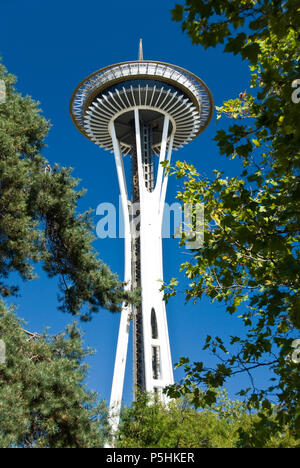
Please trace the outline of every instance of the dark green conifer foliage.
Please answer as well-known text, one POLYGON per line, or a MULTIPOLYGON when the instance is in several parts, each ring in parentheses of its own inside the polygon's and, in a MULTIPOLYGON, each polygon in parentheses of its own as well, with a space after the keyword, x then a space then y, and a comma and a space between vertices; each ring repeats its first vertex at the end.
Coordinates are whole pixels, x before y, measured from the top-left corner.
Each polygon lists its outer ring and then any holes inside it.
POLYGON ((41 261, 45 270, 50 277, 59 276, 59 281, 61 309, 74 315, 81 315, 82 320, 88 320, 101 306, 113 312, 119 311, 122 300, 130 299, 129 295, 123 291, 123 285, 104 263, 98 258, 92 246, 94 240, 89 212, 80 215, 76 213, 77 202, 84 192, 75 190, 79 182, 71 176, 71 168, 61 168, 57 165, 50 166, 41 153, 50 125, 41 114, 38 104, 29 97, 22 97, 14 88, 15 78, 7 72, 4 66, 0 62, 0 80, 4 80, 6 87, 6 102, 0 105, 0 295, 5 296, 16 292, 16 288, 10 284, 9 276, 13 272, 18 272, 23 280, 34 279, 34 263, 41 261), (90 308, 82 308, 86 303, 90 308))
POLYGON ((6 358, 4 363, 0 363, 0 448, 18 447, 23 448, 96 448, 103 447, 104 440, 108 435, 107 415, 106 408, 103 402, 97 401, 97 396, 87 390, 84 384, 87 368, 83 361, 91 351, 83 349, 81 335, 75 324, 68 326, 66 332, 54 336, 33 334, 24 330, 21 321, 0 302, 0 339, 6 343, 6 358))

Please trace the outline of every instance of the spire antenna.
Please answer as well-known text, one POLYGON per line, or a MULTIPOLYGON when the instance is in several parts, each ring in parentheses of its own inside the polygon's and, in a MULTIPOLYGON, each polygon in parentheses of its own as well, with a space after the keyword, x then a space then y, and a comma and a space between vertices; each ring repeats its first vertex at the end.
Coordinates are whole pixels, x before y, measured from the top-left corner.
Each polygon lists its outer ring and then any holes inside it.
POLYGON ((142 39, 140 39, 139 44, 139 61, 143 61, 143 46, 142 39))

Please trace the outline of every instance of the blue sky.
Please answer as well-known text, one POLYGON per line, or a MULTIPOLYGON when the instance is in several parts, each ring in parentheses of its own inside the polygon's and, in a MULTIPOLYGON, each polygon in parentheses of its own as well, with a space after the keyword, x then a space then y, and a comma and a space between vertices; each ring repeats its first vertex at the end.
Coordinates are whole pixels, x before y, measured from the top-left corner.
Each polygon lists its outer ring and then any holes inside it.
MULTIPOLYGON (((248 66, 238 58, 222 52, 221 48, 204 51, 201 47, 193 45, 188 37, 182 33, 180 25, 171 21, 171 12, 176 0, 141 2, 137 0, 102 2, 94 0, 78 1, 38 0, 1 0, 0 54, 7 69, 18 77, 17 89, 24 95, 28 94, 40 102, 45 117, 51 120, 52 128, 47 139, 47 147, 43 152, 51 164, 57 162, 63 166, 74 167, 73 175, 81 179, 80 186, 88 189, 87 194, 80 203, 80 210, 95 209, 102 202, 118 203, 118 186, 113 156, 90 142, 79 133, 73 124, 69 115, 69 101, 75 87, 87 76, 98 69, 111 64, 138 58, 138 38, 143 38, 145 59, 164 61, 184 67, 203 79, 212 91, 216 105, 220 105, 224 100, 238 96, 240 92, 248 88, 248 66)), ((182 356, 188 356, 193 360, 211 360, 210 356, 201 351, 206 334, 224 337, 241 332, 242 326, 240 319, 226 315, 222 304, 211 304, 205 299, 196 305, 184 304, 184 295, 180 294, 169 302, 167 308, 172 355, 174 364, 182 356)), ((92 322, 81 326, 85 333, 85 344, 97 350, 97 354, 89 359, 88 386, 109 400, 118 330, 119 316, 102 311, 94 317, 92 322)), ((36 331, 40 331, 50 325, 50 333, 56 333, 72 320, 71 316, 65 315, 57 310, 57 280, 48 280, 39 269, 40 278, 32 283, 21 284, 21 296, 14 301, 18 306, 18 314, 28 322, 27 328, 36 331)), ((211 175, 213 169, 224 170, 227 175, 234 175, 239 172, 239 162, 227 160, 219 154, 213 138, 222 121, 216 126, 216 115, 207 130, 187 146, 174 154, 174 159, 185 160, 194 164, 201 173, 211 175)), ((95 246, 100 256, 122 280, 123 274, 123 239, 106 239, 96 241, 95 246)), ((166 281, 177 275, 180 263, 190 258, 186 250, 179 248, 177 239, 165 239, 164 244, 164 268, 166 281)), ((132 397, 132 348, 129 352, 124 395, 124 402, 129 403, 132 397)), ((171 177, 168 188, 167 201, 173 203, 180 183, 171 177)), ((241 378, 229 385, 230 393, 240 388, 241 378)), ((174 378, 179 379, 182 374, 177 370, 174 378)), ((95 214, 95 225, 99 219, 95 214)))

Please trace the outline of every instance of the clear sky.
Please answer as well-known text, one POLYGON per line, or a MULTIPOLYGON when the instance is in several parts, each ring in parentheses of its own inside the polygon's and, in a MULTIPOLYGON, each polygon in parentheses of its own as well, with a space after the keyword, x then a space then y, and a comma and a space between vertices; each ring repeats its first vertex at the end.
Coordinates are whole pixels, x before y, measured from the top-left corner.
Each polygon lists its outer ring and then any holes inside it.
MULTIPOLYGON (((171 21, 171 12, 176 0, 127 1, 71 0, 60 1, 56 0, 1 0, 0 55, 9 71, 18 77, 17 89, 24 95, 28 94, 40 102, 45 117, 51 120, 52 126, 44 153, 51 164, 57 162, 61 165, 74 167, 74 176, 81 179, 81 186, 89 190, 80 204, 80 210, 95 209, 102 202, 118 203, 118 188, 113 156, 90 142, 76 130, 69 115, 69 101, 75 87, 87 76, 98 69, 111 64, 138 58, 138 38, 143 38, 144 58, 172 63, 186 68, 204 80, 211 90, 217 106, 248 88, 248 65, 236 57, 223 53, 221 48, 204 51, 201 47, 193 45, 188 37, 182 33, 180 25, 171 21)), ((210 365, 211 357, 201 351, 206 334, 217 335, 225 338, 240 332, 242 328, 240 319, 225 314, 223 305, 210 303, 205 299, 195 305, 184 305, 184 295, 180 294, 169 302, 167 308, 172 355, 174 364, 182 356, 188 356, 193 360, 204 360, 210 365)), ((101 310, 90 323, 82 325, 86 345, 96 349, 98 353, 89 360, 88 386, 109 400, 120 315, 101 310)), ((56 333, 72 320, 71 316, 65 315, 57 310, 57 280, 48 280, 41 271, 40 278, 32 283, 21 284, 21 296, 13 301, 18 305, 18 314, 28 322, 27 328, 38 332, 50 325, 50 333, 56 333)), ((239 170, 239 163, 220 156, 213 138, 222 121, 216 126, 215 115, 208 129, 190 144, 174 154, 175 158, 193 163, 200 172, 210 176, 213 169, 224 170, 227 175, 235 175, 239 170)), ((100 256, 123 279, 123 239, 98 239, 94 244, 100 256)), ((164 244, 164 268, 166 281, 178 274, 179 264, 191 257, 187 251, 178 247, 178 239, 165 239, 164 244)), ((129 351, 124 397, 125 402, 130 403, 132 396, 132 347, 129 351)), ((168 188, 167 201, 173 203, 180 183, 171 177, 168 188)), ((241 379, 231 382, 229 388, 231 392, 240 388, 241 379)), ((182 373, 176 370, 175 379, 179 379, 182 373)), ((95 215, 95 225, 100 218, 95 215)))

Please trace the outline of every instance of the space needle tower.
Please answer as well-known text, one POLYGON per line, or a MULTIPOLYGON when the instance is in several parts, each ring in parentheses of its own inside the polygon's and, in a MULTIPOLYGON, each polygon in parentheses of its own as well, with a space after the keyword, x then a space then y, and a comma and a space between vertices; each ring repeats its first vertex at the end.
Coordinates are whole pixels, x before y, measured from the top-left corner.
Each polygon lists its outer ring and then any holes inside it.
POLYGON ((74 92, 70 104, 71 117, 75 125, 82 134, 100 147, 114 154, 120 190, 124 226, 125 248, 125 288, 141 288, 141 303, 138 307, 124 303, 122 308, 113 379, 110 406, 114 412, 113 427, 117 427, 122 397, 129 335, 131 323, 133 329, 134 391, 142 390, 156 394, 160 399, 164 399, 163 388, 173 383, 173 371, 165 306, 159 280, 163 280, 162 243, 162 224, 168 177, 161 163, 171 160, 172 151, 182 147, 200 134, 210 122, 213 110, 213 100, 209 89, 201 79, 181 67, 165 63, 143 59, 142 44, 140 40, 139 59, 108 66, 97 71, 81 82, 74 92), (124 158, 129 158, 131 162, 130 174, 125 173, 124 158))

